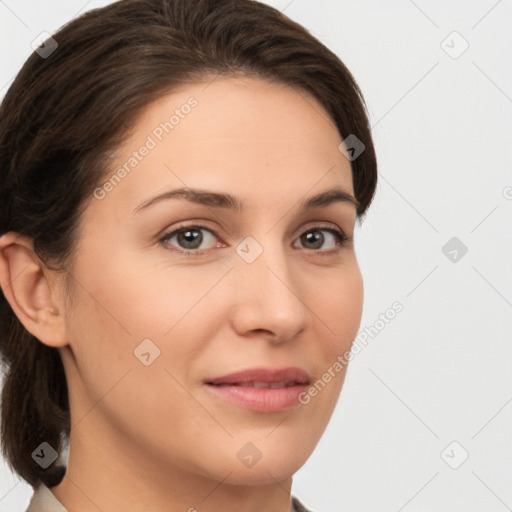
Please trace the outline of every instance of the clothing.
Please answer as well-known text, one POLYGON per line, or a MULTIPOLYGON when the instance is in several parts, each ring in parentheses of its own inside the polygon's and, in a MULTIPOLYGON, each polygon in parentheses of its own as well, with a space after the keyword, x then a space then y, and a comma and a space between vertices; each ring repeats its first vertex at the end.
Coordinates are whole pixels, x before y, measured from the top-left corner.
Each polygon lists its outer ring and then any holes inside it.
MULTIPOLYGON (((60 503, 48 487, 41 483, 34 493, 26 512, 68 512, 66 508, 60 503)), ((309 512, 296 497, 292 496, 291 499, 291 505, 290 512, 309 512)))
POLYGON ((69 512, 64 507, 57 499, 48 487, 44 484, 40 484, 35 491, 30 502, 26 512, 69 512))

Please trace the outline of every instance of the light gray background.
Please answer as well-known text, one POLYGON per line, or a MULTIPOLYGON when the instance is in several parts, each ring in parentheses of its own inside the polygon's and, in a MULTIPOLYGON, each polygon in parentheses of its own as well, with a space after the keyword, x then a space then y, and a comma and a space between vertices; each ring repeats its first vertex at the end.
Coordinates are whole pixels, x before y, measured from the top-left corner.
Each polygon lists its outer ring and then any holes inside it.
MULTIPOLYGON (((294 478, 293 492, 309 507, 318 512, 399 511, 503 512, 512 508, 512 214, 512 2, 508 0, 455 1, 397 0, 389 1, 277 0, 266 1, 303 25, 341 57, 360 84, 368 104, 379 163, 380 181, 375 202, 356 237, 356 247, 365 282, 365 306, 360 332, 373 325, 395 300, 403 304, 403 311, 381 329, 352 360, 337 410, 315 452, 294 478), (468 247, 468 252, 455 263, 441 249, 454 236, 468 247), (457 470, 449 466, 459 465, 466 451, 470 456, 457 470), (467 41, 468 49, 457 57, 467 41)), ((31 52, 30 44, 43 30, 52 33, 80 12, 112 2, 75 0, 0 0, 0 97, 4 95, 18 69, 31 52)), ((33 490, 0 465, 0 511, 24 512, 33 490)))

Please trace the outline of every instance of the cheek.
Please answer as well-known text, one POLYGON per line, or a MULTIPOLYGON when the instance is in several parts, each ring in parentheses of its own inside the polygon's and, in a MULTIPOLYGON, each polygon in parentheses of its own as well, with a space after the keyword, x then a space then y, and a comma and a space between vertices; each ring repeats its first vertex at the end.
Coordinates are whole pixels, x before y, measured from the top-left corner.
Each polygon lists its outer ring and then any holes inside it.
POLYGON ((134 257, 111 254, 109 258, 101 258, 104 262, 100 265, 91 261, 91 265, 83 266, 78 276, 86 291, 78 308, 82 316, 86 314, 91 317, 91 329, 97 322, 97 328, 107 332, 112 329, 117 330, 123 335, 132 335, 132 340, 164 336, 187 312, 191 311, 208 289, 212 287, 218 278, 217 274, 202 272, 197 268, 190 270, 178 267, 170 268, 161 261, 153 263, 134 257))
POLYGON ((130 264, 125 261, 119 265, 104 265, 101 272, 91 272, 92 268, 77 273, 75 277, 88 286, 78 286, 75 291, 73 309, 67 324, 68 332, 75 358, 71 369, 75 417, 88 419, 83 423, 106 420, 115 426, 116 430, 134 438, 161 435, 158 424, 172 425, 177 429, 197 436, 196 427, 182 411, 195 404, 181 386, 183 379, 180 373, 194 354, 194 340, 185 338, 183 330, 191 327, 187 312, 201 295, 175 282, 170 293, 168 284, 151 277, 152 271, 148 270, 146 274, 127 271, 130 264), (150 365, 144 365, 134 352, 144 339, 151 339, 160 352, 150 365), (179 339, 186 339, 187 343, 179 343, 179 339))
MULTIPOLYGON (((68 331, 79 372, 89 390, 91 398, 98 399, 129 369, 138 371, 142 369, 148 374, 158 367, 164 381, 154 380, 151 385, 160 390, 173 381, 165 374, 164 367, 173 372, 185 372, 201 346, 202 338, 198 333, 207 332, 208 324, 212 317, 211 310, 218 302, 215 292, 204 295, 218 282, 221 270, 215 272, 197 267, 189 269, 177 267, 171 268, 161 262, 149 265, 139 259, 126 257, 122 259, 112 251, 110 258, 84 257, 82 266, 76 270, 76 277, 82 286, 77 286, 72 317, 68 324, 68 331), (144 366, 136 356, 143 341, 150 339, 149 349, 159 354, 150 366, 144 366)), ((136 375, 129 375, 131 382, 136 375)))
POLYGON ((301 399, 303 409, 301 413, 308 419, 304 428, 303 437, 308 446, 309 451, 313 450, 329 422, 338 401, 346 375, 346 363, 339 363, 345 360, 359 329, 363 305, 363 280, 357 265, 345 269, 324 283, 315 295, 310 295, 313 321, 315 326, 308 340, 317 342, 309 347, 310 360, 315 362, 315 380, 309 389, 301 399))
POLYGON ((335 352, 336 356, 348 350, 358 331, 362 315, 363 305, 363 280, 358 266, 354 264, 352 268, 325 282, 321 289, 316 294, 311 308, 325 326, 328 341, 325 345, 325 352, 332 356, 335 352))

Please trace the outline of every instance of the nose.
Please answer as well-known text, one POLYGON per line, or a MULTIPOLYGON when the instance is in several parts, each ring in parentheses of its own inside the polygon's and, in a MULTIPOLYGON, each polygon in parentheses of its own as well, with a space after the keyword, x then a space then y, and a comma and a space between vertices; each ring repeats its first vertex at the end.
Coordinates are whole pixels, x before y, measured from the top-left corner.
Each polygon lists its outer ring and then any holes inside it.
POLYGON ((250 337, 262 336, 276 343, 294 339, 306 328, 310 320, 310 312, 305 302, 304 291, 305 283, 301 276, 298 268, 294 269, 284 247, 267 247, 251 264, 240 258, 231 273, 231 282, 233 287, 231 319, 233 327, 239 336, 250 337))

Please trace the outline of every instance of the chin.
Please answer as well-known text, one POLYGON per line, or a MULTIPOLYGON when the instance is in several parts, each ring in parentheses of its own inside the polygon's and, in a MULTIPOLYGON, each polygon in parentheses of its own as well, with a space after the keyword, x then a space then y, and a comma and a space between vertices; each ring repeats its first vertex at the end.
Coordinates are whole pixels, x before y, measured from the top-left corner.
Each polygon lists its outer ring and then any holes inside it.
POLYGON ((235 485, 257 486, 272 485, 276 485, 276 482, 282 482, 290 479, 293 475, 302 465, 285 464, 281 461, 274 465, 268 462, 267 465, 258 467, 259 463, 250 469, 238 468, 232 472, 226 480, 226 482, 235 485))
POLYGON ((195 458, 192 471, 207 478, 225 482, 227 484, 251 486, 274 485, 278 482, 286 481, 303 466, 311 453, 302 446, 300 442, 289 444, 281 443, 280 447, 276 449, 272 443, 260 444, 261 451, 254 446, 259 442, 255 441, 255 445, 237 442, 220 446, 213 452, 203 453, 200 459, 195 458))
POLYGON ((273 450, 272 448, 268 448, 264 449, 260 459, 252 463, 252 465, 247 465, 237 459, 237 464, 233 468, 232 458, 227 466, 231 466, 225 474, 232 471, 227 480, 232 483, 240 485, 275 485, 276 481, 280 482, 288 479, 301 468, 309 457, 310 453, 302 453, 297 450, 297 443, 295 446, 288 449, 273 450))

